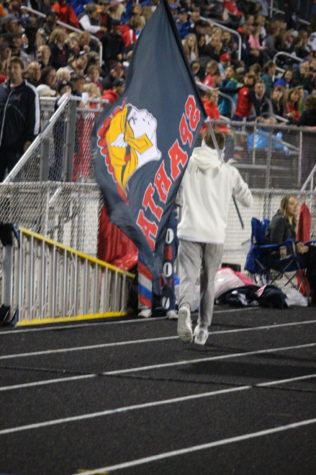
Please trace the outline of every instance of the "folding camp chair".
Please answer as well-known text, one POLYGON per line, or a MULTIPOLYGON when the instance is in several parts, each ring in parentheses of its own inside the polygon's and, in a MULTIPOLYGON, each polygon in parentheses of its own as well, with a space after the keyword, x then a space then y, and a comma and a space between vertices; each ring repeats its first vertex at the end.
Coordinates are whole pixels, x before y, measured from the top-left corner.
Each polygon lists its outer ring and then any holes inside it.
POLYGON ((267 219, 259 220, 253 217, 251 221, 252 232, 251 237, 251 246, 246 259, 245 269, 250 273, 253 279, 257 284, 262 285, 267 284, 272 285, 278 280, 283 278, 285 286, 290 284, 297 289, 305 282, 301 258, 297 253, 295 242, 292 238, 277 244, 265 245, 265 234, 270 221, 267 219), (286 257, 280 259, 280 248, 286 248, 286 257), (297 285, 294 280, 297 274, 300 276, 300 281, 297 285))

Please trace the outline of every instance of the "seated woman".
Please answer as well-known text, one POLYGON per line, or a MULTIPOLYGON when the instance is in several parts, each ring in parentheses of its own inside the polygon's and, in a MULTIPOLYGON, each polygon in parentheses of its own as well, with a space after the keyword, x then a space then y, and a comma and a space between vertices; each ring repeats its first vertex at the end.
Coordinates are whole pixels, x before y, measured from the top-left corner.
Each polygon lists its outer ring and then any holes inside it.
MULTIPOLYGON (((300 257, 302 267, 307 269, 307 277, 310 286, 312 299, 312 304, 316 305, 316 247, 306 245, 302 242, 296 241, 296 234, 298 221, 297 217, 298 213, 298 200, 295 195, 287 195, 282 198, 280 205, 280 208, 273 217, 266 232, 265 240, 265 244, 278 244, 292 238, 296 243, 296 250, 300 257)), ((286 257, 286 249, 280 248, 280 252, 276 255, 274 250, 270 255, 270 257, 282 258, 286 257)), ((267 264, 269 261, 269 256, 267 256, 267 264)))

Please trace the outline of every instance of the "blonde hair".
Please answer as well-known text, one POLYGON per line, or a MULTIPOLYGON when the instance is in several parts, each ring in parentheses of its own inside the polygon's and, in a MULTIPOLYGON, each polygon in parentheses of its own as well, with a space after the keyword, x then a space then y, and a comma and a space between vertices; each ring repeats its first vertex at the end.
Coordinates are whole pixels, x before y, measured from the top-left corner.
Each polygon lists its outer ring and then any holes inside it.
POLYGON ((191 61, 191 52, 193 52, 195 56, 195 60, 198 60, 199 58, 198 45, 197 36, 193 33, 189 33, 185 39, 183 44, 184 50, 189 61, 191 61), (192 38, 192 36, 195 40, 195 45, 191 48, 188 43, 189 38, 192 38))
POLYGON ((98 86, 93 83, 87 83, 83 85, 83 92, 88 92, 91 99, 101 99, 101 92, 98 86))
MULTIPOLYGON (((281 200, 280 205, 280 210, 285 217, 288 217, 287 207, 290 199, 293 198, 297 201, 298 201, 297 197, 293 194, 287 194, 289 195, 285 195, 281 200)), ((293 226, 296 232, 298 221, 296 216, 293 216, 292 221, 293 226)))
POLYGON ((65 79, 69 81, 71 76, 69 69, 66 67, 60 67, 56 72, 56 78, 57 82, 61 80, 65 79))

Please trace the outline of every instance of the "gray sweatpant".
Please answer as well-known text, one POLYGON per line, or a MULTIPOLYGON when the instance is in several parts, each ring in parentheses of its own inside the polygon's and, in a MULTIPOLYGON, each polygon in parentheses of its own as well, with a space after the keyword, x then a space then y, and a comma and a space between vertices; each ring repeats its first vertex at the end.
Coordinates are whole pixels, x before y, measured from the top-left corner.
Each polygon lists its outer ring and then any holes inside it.
POLYGON ((211 325, 213 313, 215 288, 214 288, 215 274, 221 263, 223 252, 223 244, 218 244, 194 242, 180 239, 178 252, 179 272, 180 283, 179 290, 179 307, 186 306, 193 310, 194 290, 197 278, 200 271, 200 307, 198 320, 198 324, 202 327, 206 329, 211 325))

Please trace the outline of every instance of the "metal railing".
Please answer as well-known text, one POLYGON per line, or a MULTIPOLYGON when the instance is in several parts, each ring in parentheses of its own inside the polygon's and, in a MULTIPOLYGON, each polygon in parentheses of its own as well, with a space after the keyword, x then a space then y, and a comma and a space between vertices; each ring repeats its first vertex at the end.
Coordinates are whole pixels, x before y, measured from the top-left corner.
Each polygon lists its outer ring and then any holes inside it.
POLYGON ((5 305, 7 310, 6 321, 19 326, 24 325, 74 321, 126 315, 126 310, 128 295, 128 289, 134 275, 29 230, 19 226, 18 239, 14 239, 11 246, 3 246, 0 242, 0 304, 5 305))
POLYGON ((305 60, 302 58, 300 58, 295 55, 288 53, 280 51, 281 52, 276 53, 274 57, 273 58, 273 62, 275 63, 276 67, 277 70, 283 73, 286 70, 277 65, 277 58, 281 57, 282 56, 290 58, 300 63, 305 60))

